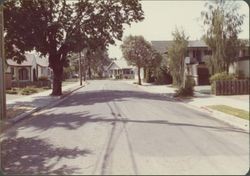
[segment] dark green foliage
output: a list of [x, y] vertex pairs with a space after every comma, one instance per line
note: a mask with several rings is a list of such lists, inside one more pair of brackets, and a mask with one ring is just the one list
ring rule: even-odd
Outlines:
[[115, 39], [121, 40], [123, 35], [124, 23], [129, 25], [133, 22], [138, 22], [144, 19], [141, 5], [138, 0], [127, 1], [127, 0], [116, 1], [96, 0], [91, 1], [83, 0], [74, 1], [58, 0], [7, 0], [4, 4], [5, 30], [6, 34], [5, 39], [6, 58], [11, 58], [21, 63], [24, 59], [24, 55], [25, 51], [35, 50], [49, 57], [49, 65], [53, 70], [54, 75], [52, 95], [61, 95], [62, 93], [61, 86], [64, 67], [69, 65], [68, 58], [68, 54], [72, 52], [79, 52], [86, 48], [93, 50], [100, 48], [104, 49], [110, 44], [114, 44]]
[[210, 80], [212, 92], [213, 94], [215, 91], [215, 82], [221, 80], [232, 80], [236, 79], [236, 75], [234, 74], [228, 74], [225, 72], [221, 72], [223, 73], [217, 73], [210, 77]]
[[145, 68], [144, 71], [144, 82], [148, 83], [152, 83], [155, 82], [155, 76], [153, 75], [154, 71], [153, 70], [149, 68]]
[[6, 94], [18, 94], [18, 91], [15, 89], [9, 89], [11, 90], [6, 90]]
[[182, 97], [193, 96], [194, 94], [194, 89], [195, 83], [194, 79], [190, 76], [187, 76], [185, 83], [185, 87], [183, 87], [183, 86], [179, 88], [176, 92], [175, 97]]
[[236, 78], [234, 74], [228, 74], [225, 72], [221, 72], [223, 73], [218, 73], [213, 75], [213, 76], [210, 77], [210, 82], [211, 84], [215, 82], [215, 81], [222, 80], [234, 80]]
[[168, 56], [169, 58], [169, 66], [170, 72], [173, 78], [173, 84], [179, 87], [183, 84], [184, 66], [184, 61], [187, 51], [188, 42], [188, 38], [185, 34], [184, 31], [180, 31], [177, 29], [172, 33], [174, 40], [174, 42], [172, 46], [170, 47]]
[[29, 87], [22, 89], [21, 94], [24, 95], [30, 95], [38, 92], [35, 88]]
[[147, 69], [153, 69], [157, 66], [155, 65], [159, 65], [162, 59], [161, 55], [155, 50], [154, 50], [149, 42], [145, 40], [143, 36], [133, 36], [129, 35], [131, 36], [126, 37], [121, 47], [123, 55], [123, 56], [127, 61], [130, 65], [132, 65], [137, 66], [138, 70], [138, 84], [141, 85], [141, 81], [140, 72], [143, 67]]
[[203, 21], [205, 35], [203, 37], [206, 43], [212, 51], [212, 55], [208, 57], [206, 62], [212, 75], [216, 73], [220, 73], [226, 71], [228, 73], [229, 65], [236, 61], [240, 49], [244, 44], [238, 39], [238, 35], [241, 31], [241, 26], [243, 22], [245, 15], [240, 15], [238, 11], [239, 7], [236, 1], [215, 0], [217, 1], [211, 1], [206, 4], [207, 9], [201, 13]]
[[168, 84], [172, 84], [172, 78], [168, 70], [168, 69], [165, 68], [165, 69], [162, 67], [161, 67], [157, 69], [156, 73], [155, 84], [160, 85]]

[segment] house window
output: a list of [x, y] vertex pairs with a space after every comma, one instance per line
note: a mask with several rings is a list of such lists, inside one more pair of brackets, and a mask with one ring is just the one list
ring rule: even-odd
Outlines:
[[19, 69], [19, 73], [18, 71], [19, 75], [19, 80], [28, 80], [28, 70], [25, 68]]

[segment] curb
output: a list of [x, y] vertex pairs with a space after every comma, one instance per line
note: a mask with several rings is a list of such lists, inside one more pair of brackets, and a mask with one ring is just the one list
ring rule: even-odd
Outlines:
[[234, 127], [242, 129], [248, 132], [248, 134], [250, 130], [249, 127], [249, 121], [232, 115], [221, 112], [207, 107], [200, 107], [200, 108], [205, 110], [209, 112], [213, 118], [215, 118], [228, 124]]
[[43, 106], [37, 107], [33, 109], [16, 116], [4, 122], [3, 123], [2, 128], [1, 126], [1, 131], [2, 131], [11, 126], [14, 125], [19, 122], [23, 120], [28, 116], [36, 112], [43, 110], [43, 109], [53, 107], [57, 105], [66, 100], [69, 96], [70, 95], [74, 92], [86, 86], [88, 84], [86, 83], [80, 87], [74, 88], [65, 94], [58, 97], [58, 100], [55, 100], [55, 102]]
[[207, 107], [202, 106], [202, 107], [197, 106], [190, 104], [187, 103], [182, 100], [178, 100], [179, 102], [188, 107], [202, 112], [208, 113], [208, 115], [214, 119], [218, 120], [219, 121], [227, 124], [233, 127], [241, 129], [249, 133], [250, 129], [249, 128], [249, 121], [247, 120], [242, 119], [238, 117], [231, 115], [218, 111], [212, 109]]

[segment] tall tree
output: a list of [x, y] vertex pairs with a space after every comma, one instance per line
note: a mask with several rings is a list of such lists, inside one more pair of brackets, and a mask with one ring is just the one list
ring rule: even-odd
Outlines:
[[173, 78], [173, 84], [177, 85], [179, 88], [182, 84], [183, 86], [184, 78], [184, 61], [187, 51], [188, 42], [188, 38], [185, 34], [183, 30], [181, 31], [177, 29], [175, 29], [175, 30], [172, 34], [174, 39], [173, 40], [173, 44], [169, 49], [168, 53], [169, 61], [169, 66], [170, 72]]
[[207, 63], [210, 68], [211, 74], [227, 71], [228, 72], [229, 67], [236, 59], [239, 53], [240, 48], [242, 44], [238, 38], [238, 34], [242, 31], [241, 26], [244, 20], [244, 15], [240, 15], [238, 11], [240, 6], [236, 3], [238, 2], [221, 0], [215, 0], [217, 1], [212, 1], [205, 4], [206, 10], [202, 11], [201, 14], [204, 26], [205, 34], [203, 38], [212, 51], [212, 55], [209, 57], [207, 57]]
[[127, 61], [130, 65], [132, 65], [137, 66], [138, 70], [138, 84], [141, 85], [141, 68], [149, 66], [155, 63], [159, 60], [159, 56], [152, 48], [151, 44], [147, 41], [145, 40], [143, 36], [133, 36], [129, 35], [131, 36], [126, 37], [121, 46], [123, 56]]
[[154, 82], [157, 74], [157, 69], [161, 67], [161, 63], [163, 58], [161, 54], [154, 49], [152, 47], [151, 52], [151, 59], [149, 60], [144, 68], [144, 77], [146, 82]]
[[105, 48], [110, 44], [114, 44], [115, 39], [121, 40], [123, 34], [124, 24], [130, 25], [133, 22], [138, 22], [144, 19], [143, 12], [141, 8], [141, 4], [136, 0], [115, 0], [111, 1], [101, 0], [95, 0], [91, 1], [87, 0], [78, 0], [75, 2], [63, 0], [7, 0], [4, 5], [5, 21], [5, 30], [6, 34], [5, 38], [6, 44], [7, 58], [11, 58], [21, 63], [24, 59], [24, 55], [25, 51], [35, 50], [39, 52], [43, 55], [47, 55], [49, 59], [49, 65], [53, 70], [54, 75], [52, 95], [61, 95], [62, 93], [61, 87], [63, 67], [67, 65], [67, 55], [71, 52], [78, 52], [86, 48], [95, 49], [100, 47]]
[[88, 71], [91, 70], [89, 73], [89, 78], [93, 77], [92, 76], [92, 72], [97, 76], [100, 78], [102, 78], [104, 70], [104, 66], [105, 66], [109, 65], [112, 61], [110, 59], [108, 55], [107, 50], [104, 50], [100, 48], [95, 49], [97, 50], [89, 50], [91, 51], [87, 52], [86, 61], [86, 66], [88, 69]]

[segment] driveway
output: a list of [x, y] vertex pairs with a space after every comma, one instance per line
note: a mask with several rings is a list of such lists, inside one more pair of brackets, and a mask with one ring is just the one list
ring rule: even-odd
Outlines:
[[213, 175], [228, 174], [237, 175], [246, 174], [249, 169], [249, 134], [239, 129], [230, 126], [210, 117], [209, 114], [198, 112], [168, 98], [160, 95], [145, 92], [135, 86], [117, 81], [91, 81], [89, 85], [79, 90], [62, 103], [55, 107], [35, 114], [31, 118], [8, 130], [2, 136], [2, 148], [1, 152], [2, 170], [8, 174], [64, 174], [71, 175], [75, 174], [122, 175], [150, 174], [155, 175], [160, 174], [164, 175], [201, 174]]

